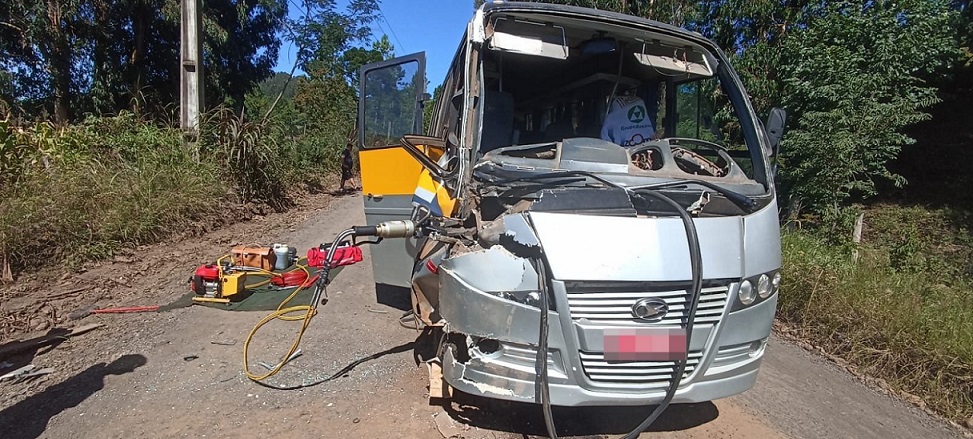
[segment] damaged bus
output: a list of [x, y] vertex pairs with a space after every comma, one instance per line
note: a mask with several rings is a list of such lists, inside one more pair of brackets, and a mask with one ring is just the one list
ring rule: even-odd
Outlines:
[[[765, 123], [759, 121], [735, 72], [718, 46], [696, 33], [633, 16], [560, 5], [498, 2], [483, 4], [471, 19], [436, 99], [429, 103], [421, 53], [362, 67], [358, 141], [364, 207], [368, 223], [387, 239], [370, 249], [376, 283], [410, 288], [415, 320], [440, 332], [437, 358], [429, 360], [439, 368], [447, 387], [476, 395], [552, 406], [659, 405], [708, 401], [744, 392], [754, 385], [775, 314], [781, 267], [780, 233], [774, 183], [774, 163], [786, 113], [774, 108]], [[431, 105], [431, 119], [424, 128], [422, 106]]]

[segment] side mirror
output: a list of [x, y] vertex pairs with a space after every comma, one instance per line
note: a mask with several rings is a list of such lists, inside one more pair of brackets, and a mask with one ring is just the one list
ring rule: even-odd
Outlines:
[[778, 107], [774, 107], [770, 112], [765, 126], [770, 143], [771, 151], [770, 150], [771, 156], [776, 156], [778, 151], [781, 140], [786, 124], [786, 119], [787, 115], [786, 111]]

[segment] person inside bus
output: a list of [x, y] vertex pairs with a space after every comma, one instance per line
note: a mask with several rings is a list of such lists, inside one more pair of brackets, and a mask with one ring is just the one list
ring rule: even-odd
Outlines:
[[653, 84], [643, 84], [634, 94], [626, 95], [619, 95], [612, 99], [609, 110], [602, 125], [601, 138], [624, 147], [632, 147], [657, 138], [655, 118], [658, 108], [657, 97], [657, 86]]

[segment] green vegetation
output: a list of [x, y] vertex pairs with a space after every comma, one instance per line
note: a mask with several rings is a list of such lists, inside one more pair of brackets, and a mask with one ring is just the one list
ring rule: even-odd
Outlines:
[[[834, 354], [843, 357], [866, 373], [887, 380], [893, 388], [921, 396], [930, 407], [954, 419], [965, 420], [973, 414], [970, 394], [973, 388], [973, 314], [973, 279], [969, 278], [971, 258], [970, 246], [973, 241], [968, 230], [956, 227], [952, 211], [883, 205], [870, 208], [866, 214], [866, 238], [858, 250], [859, 260], [855, 261], [851, 245], [839, 246], [813, 233], [799, 232], [785, 233], [783, 243], [785, 259], [778, 317], [796, 326], [802, 335]], [[929, 230], [948, 233], [928, 234]]]
[[[137, 120], [130, 112], [112, 118], [94, 118], [69, 127], [57, 128], [45, 121], [30, 127], [6, 128], [0, 135], [16, 154], [4, 155], [4, 167], [17, 167], [15, 172], [1, 174], [6, 177], [0, 190], [0, 243], [15, 267], [35, 266], [54, 261], [75, 263], [90, 259], [107, 257], [122, 246], [151, 242], [170, 235], [172, 230], [209, 228], [224, 204], [221, 200], [227, 189], [220, 177], [219, 168], [209, 162], [196, 163], [189, 152], [182, 148], [178, 130], [159, 126]], [[15, 155], [21, 160], [8, 160]]]
[[[0, 8], [0, 98], [13, 106], [15, 114], [31, 117], [52, 115], [54, 122], [63, 123], [84, 119], [86, 114], [113, 115], [124, 109], [140, 115], [147, 113], [160, 118], [169, 107], [178, 105], [179, 88], [172, 78], [179, 78], [180, 36], [180, 2], [161, 0], [55, 0], [40, 2], [32, 0], [4, 0]], [[271, 73], [280, 45], [278, 34], [286, 29], [289, 2], [282, 0], [228, 0], [217, 2], [204, 2], [202, 36], [205, 44], [204, 61], [208, 104], [210, 108], [224, 102], [242, 106], [244, 94]]]
[[[204, 22], [207, 109], [195, 142], [186, 145], [174, 117], [178, 87], [171, 80], [178, 76], [178, 2], [132, 2], [128, 0], [29, 2], [17, 0], [0, 5], [0, 156], [0, 257], [17, 270], [64, 262], [72, 265], [89, 260], [109, 257], [120, 248], [157, 241], [173, 235], [204, 231], [263, 207], [286, 210], [292, 203], [288, 194], [303, 185], [320, 186], [319, 179], [335, 171], [354, 124], [357, 95], [356, 72], [362, 64], [390, 58], [394, 51], [387, 38], [372, 39], [370, 28], [377, 11], [377, 0], [355, 0], [342, 12], [330, 1], [235, 0], [206, 6]], [[271, 73], [281, 36], [295, 43], [299, 52], [295, 67], [305, 74]], [[302, 16], [286, 20], [288, 4], [302, 8]], [[52, 25], [48, 18], [61, 20], [62, 26]], [[143, 40], [152, 34], [151, 45]]]
[[789, 189], [790, 198], [824, 214], [838, 210], [849, 200], [876, 195], [875, 180], [885, 180], [901, 186], [905, 179], [887, 170], [886, 163], [897, 156], [903, 146], [915, 143], [904, 131], [905, 127], [929, 118], [924, 110], [939, 101], [935, 89], [922, 80], [945, 61], [956, 60], [957, 53], [950, 25], [955, 18], [945, 2], [920, 0], [912, 2], [875, 2], [865, 6], [840, 1], [812, 14], [807, 28], [790, 34], [781, 50], [782, 104], [792, 112], [791, 130], [782, 145], [785, 152], [780, 175]]

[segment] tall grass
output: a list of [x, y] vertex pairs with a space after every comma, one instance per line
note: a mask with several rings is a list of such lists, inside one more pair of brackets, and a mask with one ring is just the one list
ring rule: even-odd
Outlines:
[[38, 124], [15, 133], [16, 141], [29, 158], [0, 187], [0, 246], [5, 248], [13, 264], [21, 268], [56, 262], [76, 263], [87, 259], [109, 257], [120, 247], [152, 242], [215, 217], [226, 189], [215, 167], [207, 163], [196, 163], [189, 152], [183, 148], [178, 131], [138, 121], [128, 114], [114, 118], [92, 120], [76, 126], [54, 130], [48, 124]]
[[250, 119], [227, 108], [218, 108], [208, 115], [202, 127], [200, 139], [200, 148], [207, 158], [217, 164], [224, 177], [236, 187], [243, 201], [257, 201], [266, 203], [278, 208], [285, 208], [288, 203], [285, 196], [286, 184], [286, 176], [285, 171], [290, 165], [275, 139], [271, 134], [273, 127], [265, 121]]
[[290, 118], [267, 120], [252, 119], [224, 108], [217, 108], [204, 117], [198, 142], [193, 150], [184, 146], [179, 128], [140, 119], [128, 112], [112, 117], [90, 118], [81, 123], [60, 128], [45, 121], [26, 126], [16, 126], [7, 119], [0, 120], [0, 248], [16, 268], [20, 269], [61, 262], [73, 263], [112, 256], [119, 248], [153, 242], [189, 229], [206, 229], [231, 217], [224, 213], [248, 202], [283, 209], [291, 205], [286, 192], [297, 183], [312, 180], [336, 168], [347, 129], [333, 129], [327, 132], [297, 130]]
[[901, 254], [896, 254], [896, 242], [881, 242], [861, 248], [859, 261], [854, 261], [849, 247], [836, 246], [819, 237], [803, 232], [790, 232], [783, 236], [784, 278], [780, 300], [779, 317], [797, 326], [803, 334], [834, 354], [842, 356], [869, 374], [885, 379], [894, 388], [921, 396], [931, 408], [953, 419], [965, 419], [973, 415], [973, 296], [969, 277], [956, 276], [903, 264]]

